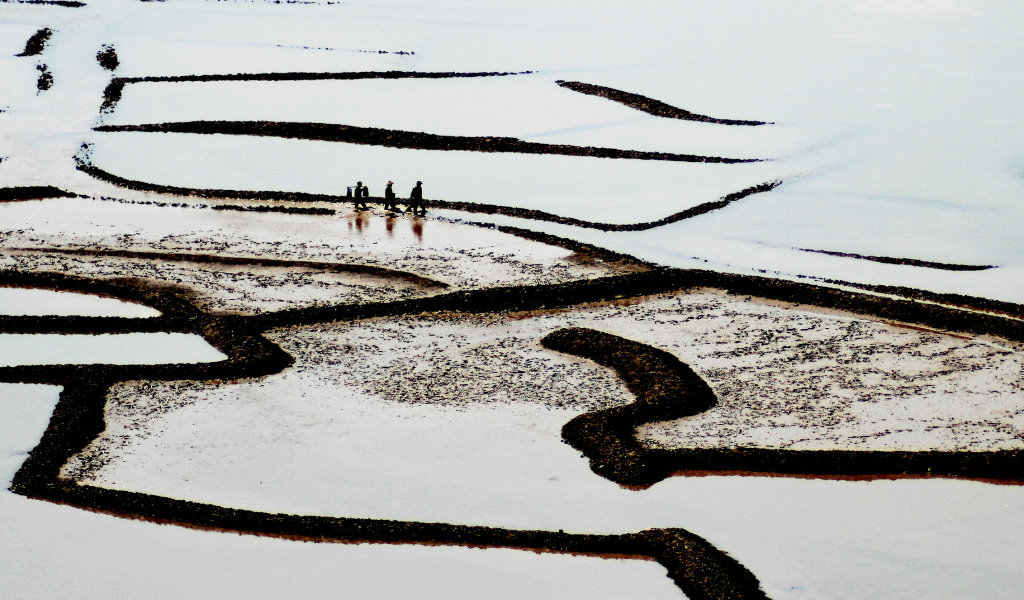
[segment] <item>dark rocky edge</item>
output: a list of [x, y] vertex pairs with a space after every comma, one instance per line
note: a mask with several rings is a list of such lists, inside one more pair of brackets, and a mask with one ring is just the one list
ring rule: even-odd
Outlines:
[[21, 187], [14, 187], [0, 188], [0, 202], [7, 202], [72, 197], [78, 197], [77, 195], [52, 186], [23, 186]]
[[902, 265], [929, 268], [953, 271], [977, 271], [995, 268], [995, 265], [973, 265], [949, 263], [906, 258], [864, 255], [835, 251], [808, 249], [800, 248], [799, 250], [804, 252], [815, 253], [847, 258], [851, 258], [889, 264]]
[[37, 80], [37, 88], [38, 92], [49, 90], [54, 85], [54, 79], [46, 64], [37, 64], [36, 68], [39, 73]]
[[315, 207], [298, 207], [276, 206], [247, 206], [225, 205], [214, 205], [209, 208], [214, 210], [249, 212], [280, 213], [291, 214], [322, 215], [333, 215], [337, 212], [331, 209]]
[[328, 273], [349, 273], [398, 279], [421, 286], [442, 289], [449, 287], [447, 283], [412, 273], [378, 266], [342, 263], [233, 256], [180, 252], [133, 251], [127, 250], [100, 250], [88, 248], [48, 248], [44, 249], [26, 248], [5, 248], [4, 252], [19, 252], [43, 254], [58, 254], [74, 256], [90, 256], [145, 260], [169, 261], [196, 264], [213, 264], [231, 266], [252, 266], [256, 267], [308, 269]]
[[[628, 224], [616, 224], [595, 222], [557, 215], [543, 211], [491, 204], [431, 199], [426, 202], [433, 208], [447, 209], [473, 213], [499, 215], [549, 222], [605, 231], [639, 231], [651, 229], [708, 213], [725, 207], [737, 201], [757, 194], [771, 191], [782, 184], [783, 180], [773, 180], [729, 194], [717, 200], [706, 202], [654, 221]], [[87, 158], [77, 163], [80, 170], [97, 179], [132, 190], [202, 198], [222, 198], [269, 201], [312, 202], [345, 202], [350, 200], [346, 196], [297, 192], [287, 192], [264, 190], [238, 190], [189, 188], [165, 185], [127, 179], [110, 173], [91, 164]], [[379, 197], [370, 197], [367, 202], [383, 204], [385, 199]]]
[[42, 53], [46, 45], [53, 33], [53, 30], [49, 28], [43, 28], [39, 30], [28, 39], [24, 51], [14, 56], [21, 57], [36, 56]]
[[678, 108], [657, 100], [641, 95], [603, 86], [573, 81], [560, 80], [555, 82], [560, 86], [580, 93], [602, 97], [655, 116], [725, 125], [757, 126], [771, 123], [763, 121], [726, 119], [702, 115]]
[[636, 398], [633, 403], [580, 415], [567, 423], [562, 430], [564, 440], [590, 458], [591, 468], [597, 474], [619, 483], [634, 483], [642, 473], [652, 482], [662, 479], [672, 472], [671, 465], [651, 461], [652, 455], [635, 439], [634, 432], [636, 427], [645, 423], [696, 415], [712, 408], [717, 404], [717, 398], [709, 386], [689, 367], [667, 352], [613, 335], [587, 328], [568, 328], [553, 332], [541, 340], [543, 347], [589, 359], [616, 372]]
[[104, 100], [101, 106], [101, 112], [111, 112], [121, 98], [125, 85], [144, 82], [161, 82], [165, 83], [186, 82], [249, 81], [298, 81], [331, 80], [384, 79], [430, 79], [492, 77], [529, 74], [533, 71], [513, 72], [428, 72], [406, 71], [367, 71], [363, 72], [278, 72], [164, 76], [120, 77], [112, 79], [104, 91]]
[[258, 136], [349, 143], [408, 149], [559, 155], [600, 158], [731, 164], [759, 162], [763, 159], [743, 159], [662, 152], [629, 150], [613, 148], [530, 142], [511, 137], [459, 136], [355, 126], [342, 124], [262, 121], [189, 121], [183, 122], [99, 126], [93, 129], [100, 132], [153, 132]]
[[43, 438], [15, 476], [11, 490], [21, 495], [129, 517], [179, 525], [311, 541], [356, 543], [360, 542], [417, 543], [512, 548], [598, 556], [655, 559], [667, 569], [669, 576], [689, 598], [713, 600], [766, 598], [756, 578], [739, 563], [698, 536], [680, 528], [652, 529], [626, 535], [594, 535], [419, 522], [263, 513], [127, 491], [114, 490], [60, 480], [60, 467], [105, 430], [104, 409], [107, 390], [118, 381], [154, 379], [232, 380], [274, 374], [292, 363], [290, 357], [259, 335], [262, 325], [246, 318], [218, 318], [204, 313], [188, 302], [182, 291], [171, 287], [156, 288], [133, 280], [101, 281], [51, 274], [4, 273], [0, 281], [10, 284], [101, 293], [147, 303], [163, 311], [165, 316], [153, 319], [19, 317], [0, 320], [0, 330], [11, 330], [4, 325], [29, 322], [51, 331], [58, 322], [68, 323], [68, 330], [87, 322], [114, 330], [152, 320], [158, 329], [198, 333], [230, 357], [224, 362], [201, 365], [123, 366], [108, 365], [15, 367], [0, 368], [0, 380], [59, 384], [65, 386]]
[[[21, 4], [50, 5], [77, 8], [86, 6], [85, 3], [75, 0], [14, 0], [14, 3]], [[1, 0], [5, 3], [12, 0]]]
[[[700, 288], [717, 288], [728, 293], [838, 309], [903, 323], [978, 335], [993, 335], [1024, 342], [1024, 306], [1004, 305], [1014, 317], [975, 311], [974, 306], [992, 304], [956, 296], [959, 306], [932, 304], [945, 296], [918, 291], [919, 302], [757, 277], [661, 268], [642, 273], [561, 284], [506, 287], [373, 304], [351, 304], [293, 309], [246, 317], [206, 315], [187, 300], [187, 290], [132, 280], [99, 281], [62, 275], [2, 272], [0, 283], [28, 287], [44, 287], [105, 294], [144, 303], [164, 312], [155, 319], [84, 317], [0, 317], [0, 332], [45, 332], [176, 331], [198, 333], [230, 358], [224, 362], [196, 365], [109, 366], [32, 366], [0, 368], [0, 381], [60, 384], [65, 388], [45, 436], [16, 475], [12, 489], [23, 495], [159, 521], [302, 539], [484, 545], [612, 555], [649, 556], [663, 564], [680, 587], [692, 598], [764, 597], [752, 575], [728, 557], [682, 529], [652, 530], [624, 536], [585, 536], [450, 525], [257, 513], [65, 482], [58, 478], [59, 467], [104, 430], [103, 409], [108, 388], [118, 381], [153, 379], [233, 380], [265, 376], [289, 366], [291, 358], [260, 335], [268, 329], [347, 320], [430, 313], [487, 313], [549, 309]], [[782, 474], [824, 477], [884, 477], [921, 476], [964, 477], [1016, 483], [1021, 480], [1022, 452], [902, 452], [790, 451], [748, 448], [701, 450], [651, 450], [638, 445], [631, 431], [639, 423], [694, 414], [715, 401], [687, 367], [662, 351], [603, 334], [571, 329], [548, 339], [547, 344], [587, 356], [617, 370], [639, 399], [630, 406], [594, 413], [570, 422], [565, 431], [570, 443], [586, 452], [600, 474], [624, 485], [646, 486], [672, 473]]]
[[103, 46], [97, 53], [96, 58], [98, 63], [106, 70], [113, 71], [119, 66], [119, 60], [115, 48], [111, 45], [108, 44]]

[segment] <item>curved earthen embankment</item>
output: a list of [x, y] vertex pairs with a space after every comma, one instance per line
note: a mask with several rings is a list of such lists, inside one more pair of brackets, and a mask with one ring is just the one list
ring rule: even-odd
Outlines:
[[529, 74], [533, 71], [511, 72], [431, 72], [409, 71], [371, 71], [355, 72], [280, 72], [161, 76], [117, 77], [111, 80], [104, 91], [104, 98], [100, 112], [111, 112], [120, 100], [125, 85], [144, 82], [153, 83], [201, 82], [258, 81], [300, 81], [378, 79], [432, 79], [494, 77]]
[[85, 248], [54, 248], [50, 249], [28, 248], [5, 248], [4, 252], [13, 252], [68, 255], [75, 256], [89, 256], [176, 262], [196, 264], [212, 264], [226, 266], [252, 266], [256, 267], [305, 269], [328, 273], [343, 273], [367, 275], [397, 279], [425, 287], [442, 289], [449, 287], [447, 283], [405, 271], [401, 271], [372, 265], [311, 261], [276, 259], [257, 257], [230, 256], [196, 253], [114, 250], [100, 250]]
[[861, 479], [911, 477], [961, 477], [1003, 483], [1024, 484], [1024, 451], [1014, 450], [979, 452], [932, 451], [897, 451], [791, 450], [767, 448], [651, 449], [638, 442], [634, 434], [637, 427], [649, 423], [692, 416], [713, 408], [717, 401], [712, 391], [698, 375], [670, 354], [643, 344], [591, 329], [573, 328], [556, 331], [541, 340], [545, 347], [589, 359], [616, 371], [636, 398], [632, 404], [580, 415], [566, 424], [562, 432], [565, 441], [588, 457], [595, 473], [625, 486], [646, 487], [675, 474], [789, 475], [809, 477]]
[[[732, 193], [713, 201], [705, 202], [654, 221], [622, 224], [597, 222], [562, 216], [543, 211], [490, 204], [430, 199], [426, 202], [433, 208], [447, 209], [480, 214], [500, 215], [614, 232], [647, 230], [695, 217], [723, 208], [737, 201], [754, 195], [771, 191], [782, 184], [783, 180], [773, 180]], [[128, 189], [173, 195], [211, 199], [218, 198], [266, 201], [313, 202], [342, 203], [350, 200], [344, 196], [297, 192], [285, 192], [265, 190], [240, 190], [189, 188], [157, 184], [123, 178], [91, 165], [87, 160], [81, 160], [78, 169], [95, 178]], [[369, 202], [383, 204], [385, 199], [378, 197], [370, 197]], [[215, 207], [227, 210], [228, 206]], [[323, 211], [330, 209], [309, 209]], [[273, 210], [272, 206], [265, 210]]]
[[889, 264], [911, 266], [944, 270], [953, 271], [978, 271], [996, 268], [996, 265], [975, 265], [939, 262], [908, 258], [877, 256], [834, 251], [799, 248], [799, 251], [853, 259]]
[[561, 87], [584, 94], [602, 97], [640, 111], [659, 117], [702, 122], [713, 124], [745, 126], [755, 126], [771, 124], [765, 121], [728, 119], [712, 117], [691, 112], [645, 96], [608, 87], [580, 82], [559, 80], [555, 82]]
[[[291, 358], [259, 335], [268, 322], [246, 318], [218, 318], [204, 313], [189, 303], [180, 289], [151, 287], [136, 281], [99, 281], [53, 274], [2, 273], [6, 284], [100, 293], [149, 304], [165, 313], [151, 322], [159, 329], [200, 334], [230, 358], [220, 363], [199, 365], [121, 366], [104, 365], [0, 367], [0, 380], [57, 384], [65, 386], [44, 436], [14, 478], [12, 490], [22, 495], [135, 518], [187, 526], [311, 541], [356, 543], [360, 542], [417, 543], [511, 548], [599, 556], [658, 560], [688, 598], [713, 600], [766, 598], [756, 578], [739, 563], [698, 536], [679, 528], [653, 529], [625, 535], [593, 535], [402, 521], [262, 513], [127, 491], [106, 489], [62, 480], [59, 476], [61, 466], [103, 432], [107, 390], [116, 382], [141, 379], [179, 379], [220, 380], [257, 377], [279, 371], [291, 363]], [[0, 331], [108, 329], [120, 330], [140, 321], [135, 319], [93, 318], [8, 317], [0, 320]]]
[[[692, 598], [762, 597], [755, 579], [745, 569], [692, 534], [679, 530], [659, 530], [623, 536], [585, 536], [420, 523], [262, 514], [69, 483], [58, 479], [59, 468], [104, 430], [103, 411], [107, 389], [118, 381], [146, 379], [230, 380], [274, 374], [290, 364], [291, 358], [260, 335], [271, 328], [396, 315], [455, 312], [485, 313], [542, 310], [711, 286], [731, 293], [839, 309], [905, 323], [979, 335], [992, 334], [1024, 342], [1023, 306], [917, 292], [918, 302], [762, 278], [709, 272], [657, 269], [650, 272], [561, 284], [463, 291], [401, 301], [302, 308], [244, 317], [208, 315], [191, 305], [184, 291], [170, 286], [159, 288], [133, 280], [101, 281], [50, 274], [3, 273], [4, 284], [101, 293], [148, 304], [164, 314], [155, 319], [48, 317], [0, 317], [0, 331], [94, 332], [154, 330], [198, 333], [230, 358], [224, 362], [198, 365], [108, 366], [30, 366], [0, 368], [0, 381], [60, 384], [65, 388], [46, 434], [16, 476], [13, 489], [22, 494], [116, 513], [190, 525], [306, 539], [364, 540], [505, 546], [604, 555], [644, 555], [662, 562], [683, 590]], [[617, 370], [639, 399], [631, 406], [581, 416], [566, 427], [566, 438], [587, 453], [600, 474], [625, 485], [648, 485], [676, 471], [781, 474], [834, 477], [950, 476], [1018, 482], [1021, 471], [1021, 452], [907, 452], [783, 451], [769, 449], [651, 450], [639, 446], [631, 433], [638, 423], [693, 414], [711, 406], [715, 400], [694, 373], [666, 353], [623, 339], [576, 330], [547, 339], [549, 345], [592, 358]], [[980, 311], [996, 307], [1015, 317]]]
[[679, 162], [731, 164], [761, 162], [762, 159], [731, 158], [663, 152], [630, 150], [614, 148], [531, 142], [511, 137], [487, 136], [459, 136], [328, 123], [260, 121], [189, 121], [181, 122], [99, 126], [93, 129], [100, 132], [148, 132], [235, 135], [284, 138], [378, 146], [405, 149], [555, 155], [616, 159], [649, 160]]

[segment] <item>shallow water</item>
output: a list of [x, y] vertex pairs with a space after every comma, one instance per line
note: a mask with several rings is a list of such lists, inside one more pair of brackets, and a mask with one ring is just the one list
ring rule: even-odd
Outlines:
[[79, 293], [40, 289], [0, 287], [0, 314], [7, 315], [38, 316], [80, 316], [145, 318], [159, 316], [161, 312], [146, 306], [111, 298]]
[[172, 333], [127, 333], [122, 334], [73, 335], [69, 334], [0, 334], [0, 366], [15, 366], [59, 364], [109, 364], [126, 365], [165, 364], [215, 362], [226, 360], [227, 356], [211, 346], [200, 336], [192, 334]]

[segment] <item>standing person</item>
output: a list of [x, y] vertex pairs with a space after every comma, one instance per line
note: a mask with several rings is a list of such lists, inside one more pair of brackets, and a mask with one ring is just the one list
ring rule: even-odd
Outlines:
[[415, 186], [410, 193], [410, 200], [407, 208], [415, 214], [419, 212], [420, 213], [425, 214], [426, 208], [422, 195], [422, 181], [417, 181]]
[[363, 210], [368, 208], [364, 199], [368, 197], [368, 191], [366, 187], [365, 188], [360, 180], [355, 187], [354, 205], [357, 210]]
[[393, 211], [397, 210], [396, 196], [392, 188], [393, 184], [393, 181], [388, 181], [386, 185], [384, 196], [384, 209]]

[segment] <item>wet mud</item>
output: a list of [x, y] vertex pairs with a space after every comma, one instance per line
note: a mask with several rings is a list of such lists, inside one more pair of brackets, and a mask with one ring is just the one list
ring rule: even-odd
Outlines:
[[[682, 529], [654, 529], [626, 535], [589, 535], [417, 522], [261, 513], [126, 491], [105, 489], [60, 479], [60, 468], [105, 430], [104, 409], [107, 391], [115, 382], [140, 379], [153, 380], [192, 379], [209, 381], [256, 377], [277, 372], [291, 364], [290, 357], [258, 334], [268, 325], [266, 321], [218, 318], [204, 313], [189, 303], [181, 289], [144, 286], [136, 281], [98, 281], [64, 276], [4, 273], [5, 284], [87, 291], [145, 303], [165, 313], [148, 324], [157, 329], [198, 333], [230, 357], [226, 362], [198, 365], [167, 365], [123, 368], [118, 366], [41, 366], [0, 368], [0, 380], [59, 383], [65, 386], [46, 433], [16, 475], [11, 490], [25, 496], [164, 523], [315, 541], [409, 543], [433, 543], [482, 547], [503, 547], [600, 556], [646, 558], [660, 562], [687, 597], [708, 599], [765, 598], [756, 578], [737, 562], [696, 535]], [[132, 319], [16, 317], [0, 320], [0, 330], [105, 330], [135, 327]], [[418, 310], [413, 303], [407, 310]]]
[[[466, 313], [479, 314], [547, 310], [709, 287], [733, 294], [819, 306], [950, 331], [1024, 341], [1024, 321], [976, 311], [970, 298], [959, 298], [959, 307], [895, 299], [783, 281], [702, 271], [655, 269], [647, 272], [557, 284], [465, 290], [397, 301], [294, 308], [250, 316], [210, 314], [190, 302], [188, 288], [129, 279], [99, 280], [53, 274], [1, 273], [5, 285], [84, 291], [144, 303], [161, 311], [164, 316], [145, 320], [104, 317], [0, 317], [0, 331], [64, 333], [162, 331], [200, 334], [230, 359], [202, 365], [88, 366], [45, 365], [0, 368], [0, 381], [59, 384], [65, 387], [46, 434], [16, 476], [12, 490], [27, 496], [135, 517], [190, 526], [322, 541], [464, 544], [616, 556], [650, 557], [664, 565], [675, 582], [691, 598], [763, 598], [755, 577], [732, 559], [693, 534], [680, 529], [651, 530], [620, 536], [599, 536], [411, 522], [259, 513], [69, 482], [58, 477], [62, 467], [103, 432], [107, 391], [117, 382], [147, 380], [235, 381], [277, 373], [292, 364], [292, 357], [261, 335], [269, 329], [402, 315]], [[714, 406], [716, 397], [691, 369], [667, 353], [646, 345], [583, 328], [559, 331], [544, 340], [545, 346], [596, 361], [616, 371], [637, 399], [630, 405], [589, 412], [569, 422], [562, 431], [566, 441], [586, 454], [597, 474], [623, 485], [643, 487], [676, 473], [755, 473], [835, 477], [945, 476], [1019, 482], [1023, 452], [888, 452], [810, 451], [740, 448], [666, 450], [643, 447], [634, 436], [635, 427], [648, 422], [695, 414]], [[917, 296], [934, 302], [939, 296], [920, 292]], [[212, 257], [180, 257], [197, 260], [232, 260]], [[1024, 308], [1008, 304], [1018, 318]]]

